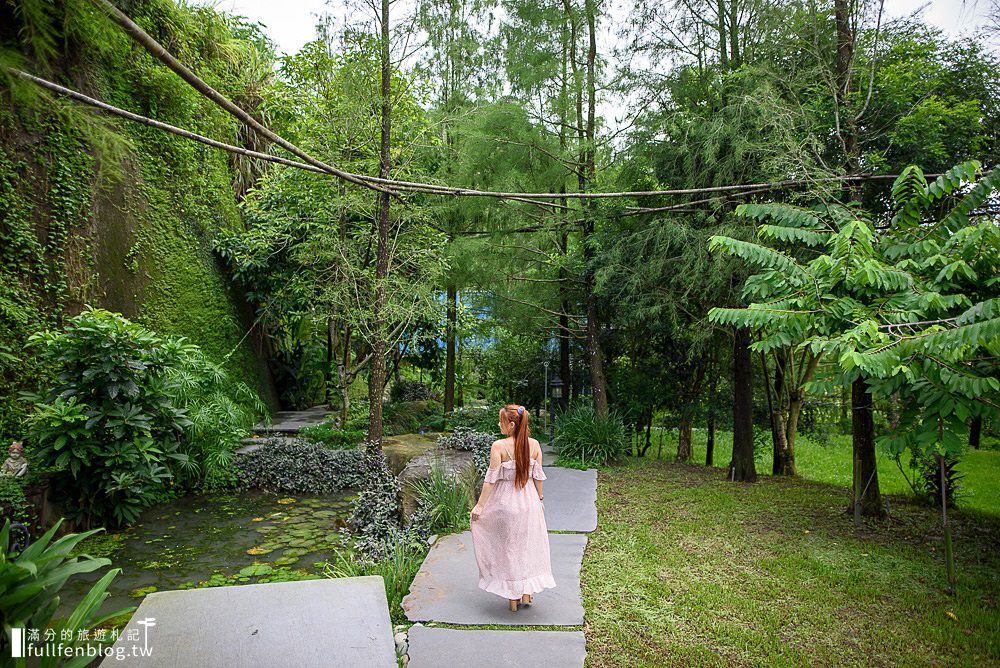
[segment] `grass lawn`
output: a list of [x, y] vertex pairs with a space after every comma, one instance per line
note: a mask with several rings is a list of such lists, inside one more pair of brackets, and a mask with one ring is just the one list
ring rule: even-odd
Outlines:
[[[798, 434], [795, 446], [796, 463], [798, 475], [808, 480], [827, 483], [849, 489], [852, 481], [851, 435], [833, 435], [826, 444], [819, 443], [802, 434]], [[1000, 516], [1000, 449], [967, 449], [961, 454], [958, 469], [965, 477], [960, 482], [961, 487], [958, 502], [960, 508], [980, 511]], [[912, 497], [912, 491], [893, 459], [886, 451], [878, 450], [878, 464], [880, 491], [884, 494], [904, 495]], [[677, 430], [654, 430], [653, 443], [646, 457], [656, 458], [661, 436], [663, 441], [661, 456], [664, 460], [672, 459], [676, 454]], [[714, 462], [717, 467], [726, 468], [731, 458], [732, 432], [721, 431], [717, 433]], [[707, 433], [702, 428], [694, 431], [693, 463], [705, 463]], [[767, 446], [758, 453], [757, 466], [758, 474], [770, 474], [772, 463], [771, 443], [768, 438]], [[910, 476], [908, 452], [903, 458], [904, 469]]]
[[958, 575], [958, 595], [947, 596], [939, 514], [924, 506], [897, 501], [891, 519], [856, 532], [846, 510], [847, 492], [840, 486], [799, 479], [763, 478], [757, 484], [731, 484], [720, 471], [699, 466], [631, 459], [624, 465], [600, 469], [598, 488], [599, 528], [591, 535], [583, 561], [582, 581], [589, 666], [880, 666], [1000, 666], [1000, 519], [982, 513], [953, 513]]

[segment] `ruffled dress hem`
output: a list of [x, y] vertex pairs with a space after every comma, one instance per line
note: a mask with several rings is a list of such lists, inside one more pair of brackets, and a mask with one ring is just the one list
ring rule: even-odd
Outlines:
[[480, 577], [479, 582], [479, 588], [510, 600], [519, 599], [525, 594], [535, 594], [547, 588], [554, 588], [556, 585], [551, 572], [522, 580], [503, 580]]

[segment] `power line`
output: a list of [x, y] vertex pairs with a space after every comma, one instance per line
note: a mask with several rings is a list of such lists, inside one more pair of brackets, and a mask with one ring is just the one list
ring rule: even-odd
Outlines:
[[[344, 171], [315, 158], [271, 130], [205, 82], [179, 61], [166, 49], [108, 0], [92, 0], [134, 40], [202, 95], [232, 115], [239, 121], [301, 159], [303, 163], [234, 146], [109, 105], [72, 90], [17, 70], [9, 70], [21, 78], [122, 117], [224, 150], [319, 173], [325, 173], [349, 182], [381, 192], [398, 195], [398, 191], [468, 197], [486, 197], [526, 202], [544, 206], [548, 203], [531, 200], [632, 198], [707, 194], [716, 193], [750, 194], [756, 192], [820, 183], [882, 181], [895, 180], [899, 175], [876, 175], [866, 174], [794, 179], [771, 182], [695, 188], [644, 191], [535, 193], [491, 191], [381, 178]], [[635, 213], [652, 213], [669, 207], [637, 209]]]

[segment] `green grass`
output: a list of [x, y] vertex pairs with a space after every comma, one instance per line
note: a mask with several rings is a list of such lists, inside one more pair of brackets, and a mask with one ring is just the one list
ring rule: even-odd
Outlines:
[[[807, 480], [826, 483], [847, 489], [851, 488], [852, 474], [851, 435], [832, 435], [825, 445], [810, 439], [807, 435], [799, 434], [795, 446], [797, 474]], [[961, 481], [957, 504], [961, 508], [1000, 516], [1000, 449], [966, 450], [960, 455], [959, 472], [965, 476]], [[912, 491], [889, 453], [880, 449], [877, 455], [880, 491], [884, 494], [912, 496]], [[653, 444], [647, 454], [648, 458], [656, 458], [661, 435], [663, 439], [661, 458], [668, 461], [676, 456], [677, 430], [654, 431]], [[714, 457], [715, 467], [726, 468], [731, 458], [732, 432], [720, 431], [717, 435]], [[695, 429], [693, 437], [693, 463], [705, 463], [707, 432]], [[770, 474], [772, 463], [771, 443], [768, 437], [766, 448], [757, 454], [757, 474]], [[903, 455], [904, 470], [911, 475], [908, 465], [909, 453]]]
[[731, 484], [717, 471], [700, 466], [630, 460], [623, 466], [601, 469], [598, 486], [598, 529], [590, 537], [583, 561], [582, 581], [589, 666], [608, 666], [979, 666], [1000, 664], [1000, 519], [976, 513], [953, 512], [959, 594], [947, 597], [939, 515], [933, 509], [910, 503], [896, 502], [891, 520], [854, 530], [841, 487], [798, 479], [764, 477], [757, 484]]

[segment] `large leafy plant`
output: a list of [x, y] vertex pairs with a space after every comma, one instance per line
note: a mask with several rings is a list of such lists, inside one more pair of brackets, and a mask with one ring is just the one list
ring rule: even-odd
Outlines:
[[[72, 640], [61, 642], [63, 647], [81, 644], [77, 631], [91, 630], [113, 618], [132, 612], [134, 607], [122, 609], [105, 615], [98, 614], [101, 605], [109, 596], [108, 587], [121, 569], [110, 569], [90, 590], [68, 616], [54, 622], [53, 617], [60, 604], [59, 591], [71, 577], [92, 572], [110, 565], [109, 559], [84, 556], [69, 556], [79, 542], [102, 530], [98, 529], [78, 534], [69, 534], [53, 541], [62, 519], [36, 541], [18, 553], [13, 552], [10, 536], [10, 521], [6, 520], [0, 534], [0, 620], [3, 626], [4, 656], [10, 656], [12, 627], [43, 630], [51, 627], [56, 633], [56, 638], [62, 638], [64, 630]], [[86, 666], [94, 657], [83, 655], [60, 664], [57, 656], [42, 658], [40, 666]], [[26, 666], [26, 658], [13, 661], [16, 666]]]
[[182, 344], [178, 340], [164, 339], [117, 314], [98, 309], [89, 309], [69, 321], [63, 331], [42, 331], [29, 337], [29, 344], [39, 347], [41, 356], [57, 370], [56, 382], [43, 393], [23, 393], [36, 406], [29, 423], [30, 437], [37, 445], [34, 456], [39, 465], [58, 467], [55, 479], [68, 515], [80, 519], [86, 527], [93, 521], [110, 525], [131, 524], [172, 477], [170, 466], [186, 464], [188, 458], [180, 449], [185, 429], [192, 425], [186, 410], [178, 406], [173, 399], [176, 388], [167, 371], [179, 362]]
[[[754, 328], [762, 335], [755, 348], [764, 352], [780, 346], [793, 346], [837, 363], [833, 381], [850, 382], [859, 375], [866, 378], [874, 393], [884, 396], [899, 394], [902, 412], [899, 429], [881, 438], [897, 455], [909, 446], [923, 456], [939, 447], [951, 453], [960, 449], [966, 421], [977, 415], [995, 414], [999, 406], [992, 398], [1000, 387], [996, 369], [1000, 350], [1000, 233], [992, 220], [975, 212], [1000, 188], [1000, 171], [981, 174], [978, 163], [970, 162], [956, 166], [929, 184], [918, 167], [906, 168], [892, 188], [893, 215], [879, 225], [866, 213], [845, 205], [826, 204], [811, 210], [783, 204], [746, 204], [737, 209], [738, 214], [759, 221], [760, 244], [716, 235], [709, 247], [740, 257], [760, 270], [747, 281], [743, 295], [754, 303], [744, 309], [713, 308], [709, 318], [718, 323]], [[791, 252], [774, 247], [791, 243]], [[828, 389], [812, 382], [811, 389]]]

